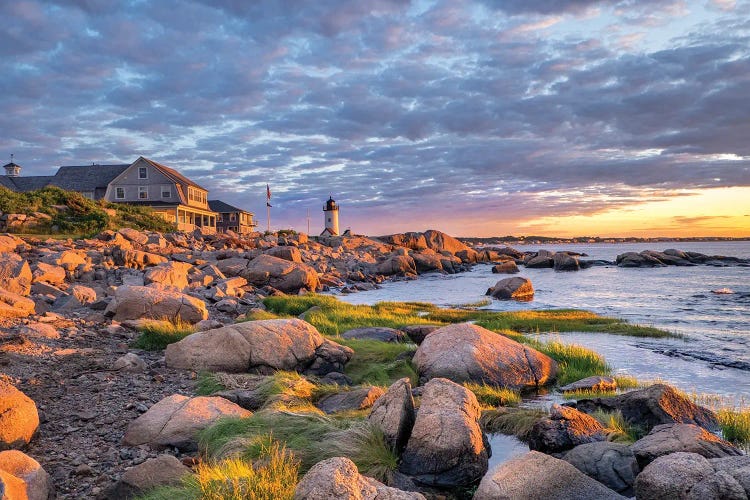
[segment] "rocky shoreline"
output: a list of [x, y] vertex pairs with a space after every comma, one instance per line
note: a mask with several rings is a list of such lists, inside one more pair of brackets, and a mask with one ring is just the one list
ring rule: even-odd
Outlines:
[[[258, 395], [249, 388], [208, 398], [196, 397], [198, 373], [203, 371], [244, 372], [270, 376], [283, 369], [303, 373], [322, 384], [348, 384], [343, 372], [354, 351], [322, 336], [303, 320], [235, 321], [260, 308], [265, 297], [339, 288], [343, 293], [367, 289], [386, 279], [412, 279], [425, 272], [458, 273], [477, 263], [563, 269], [585, 267], [588, 263], [566, 252], [524, 254], [509, 248], [475, 250], [438, 231], [392, 235], [376, 239], [358, 236], [309, 239], [305, 234], [254, 235], [243, 239], [235, 235], [165, 234], [125, 230], [105, 232], [92, 239], [59, 241], [0, 236], [0, 380], [4, 393], [0, 422], [18, 435], [3, 437], [0, 450], [22, 448], [26, 458], [0, 451], [0, 485], [9, 492], [25, 490], [28, 498], [123, 498], [144, 487], [137, 474], [163, 476], [164, 483], [188, 471], [201, 459], [193, 433], [209, 423], [195, 424], [195, 414], [210, 415], [208, 423], [223, 415], [248, 415], [257, 410]], [[352, 482], [397, 498], [440, 497], [442, 488], [468, 487], [482, 480], [475, 498], [497, 498], [495, 490], [505, 491], [498, 470], [486, 474], [488, 449], [475, 396], [457, 382], [488, 382], [504, 387], [540, 386], [554, 379], [556, 362], [528, 347], [511, 356], [511, 344], [498, 345], [491, 375], [484, 364], [460, 366], [475, 355], [450, 346], [493, 345], [498, 335], [453, 324], [439, 333], [414, 328], [386, 339], [390, 332], [378, 332], [379, 340], [397, 340], [407, 335], [419, 346], [413, 358], [423, 384], [412, 389], [422, 400], [414, 421], [411, 385], [399, 381], [382, 394], [365, 391], [372, 407], [369, 420], [379, 425], [401, 453], [399, 471], [386, 486], [364, 479], [346, 462], [333, 462], [309, 471], [297, 491], [312, 491], [336, 470], [347, 471]], [[161, 351], [146, 351], [133, 346], [145, 319], [195, 326], [195, 333]], [[747, 265], [746, 261], [666, 251], [623, 257], [622, 262], [667, 265]], [[457, 433], [451, 450], [437, 457], [434, 452], [434, 425], [446, 425], [445, 433]], [[527, 460], [539, 467], [542, 477], [560, 464], [532, 455]], [[555, 422], [580, 420], [571, 407], [552, 418]], [[447, 465], [454, 453], [467, 457], [464, 463]], [[422, 491], [407, 494], [391, 487]], [[507, 364], [518, 356], [521, 365]], [[154, 425], [162, 431], [151, 436]], [[301, 492], [298, 498], [315, 498]]]

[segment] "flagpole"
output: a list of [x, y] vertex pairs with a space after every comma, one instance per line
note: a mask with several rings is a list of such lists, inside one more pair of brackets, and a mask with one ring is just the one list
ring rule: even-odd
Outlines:
[[267, 232], [271, 233], [270, 232], [270, 205], [271, 204], [267, 203]]

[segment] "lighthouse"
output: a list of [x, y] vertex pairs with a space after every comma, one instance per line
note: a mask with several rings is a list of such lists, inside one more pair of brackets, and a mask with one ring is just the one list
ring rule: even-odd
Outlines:
[[324, 224], [325, 228], [321, 234], [322, 235], [337, 236], [340, 234], [339, 229], [339, 222], [338, 218], [339, 210], [339, 206], [330, 196], [323, 209], [324, 215]]

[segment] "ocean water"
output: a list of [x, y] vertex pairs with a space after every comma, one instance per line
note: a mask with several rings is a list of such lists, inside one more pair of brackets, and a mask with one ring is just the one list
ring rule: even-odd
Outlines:
[[[646, 339], [605, 334], [563, 333], [554, 335], [555, 339], [586, 346], [602, 354], [617, 373], [630, 374], [642, 379], [662, 379], [690, 392], [719, 394], [750, 403], [750, 267], [712, 267], [706, 266], [650, 268], [622, 268], [608, 266], [591, 268], [575, 272], [556, 272], [551, 269], [521, 269], [519, 276], [530, 278], [536, 291], [533, 302], [494, 301], [485, 308], [500, 311], [555, 308], [577, 308], [626, 319], [630, 322], [658, 327], [683, 335], [685, 339]], [[338, 296], [342, 300], [357, 304], [370, 304], [380, 301], [423, 301], [445, 306], [475, 303], [484, 299], [486, 290], [507, 275], [491, 274], [491, 265], [477, 265], [471, 271], [453, 275], [427, 274], [416, 280], [384, 283], [378, 290]], [[566, 250], [589, 254], [583, 259], [600, 259], [614, 261], [617, 255], [629, 251], [677, 249], [708, 254], [750, 258], [750, 241], [738, 242], [716, 242], [518, 246], [519, 251]], [[712, 290], [729, 288], [733, 294], [714, 294]]]

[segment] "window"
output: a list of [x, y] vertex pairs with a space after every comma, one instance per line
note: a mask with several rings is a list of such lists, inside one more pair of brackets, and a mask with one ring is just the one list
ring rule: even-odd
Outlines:
[[229, 219], [232, 223], [233, 222], [236, 220], [236, 214], [234, 213], [230, 213], [229, 215]]
[[145, 179], [149, 178], [147, 176], [148, 171], [146, 167], [139, 167], [138, 172], [138, 178], [141, 179]]
[[148, 199], [148, 186], [139, 186], [139, 199]]
[[218, 222], [223, 222], [223, 213], [219, 213], [217, 218]]
[[125, 197], [125, 188], [123, 187], [116, 187], [115, 190], [115, 198], [118, 199], [124, 199]]
[[162, 186], [161, 187], [161, 197], [164, 198], [171, 198], [171, 189], [169, 185], [164, 185]]

